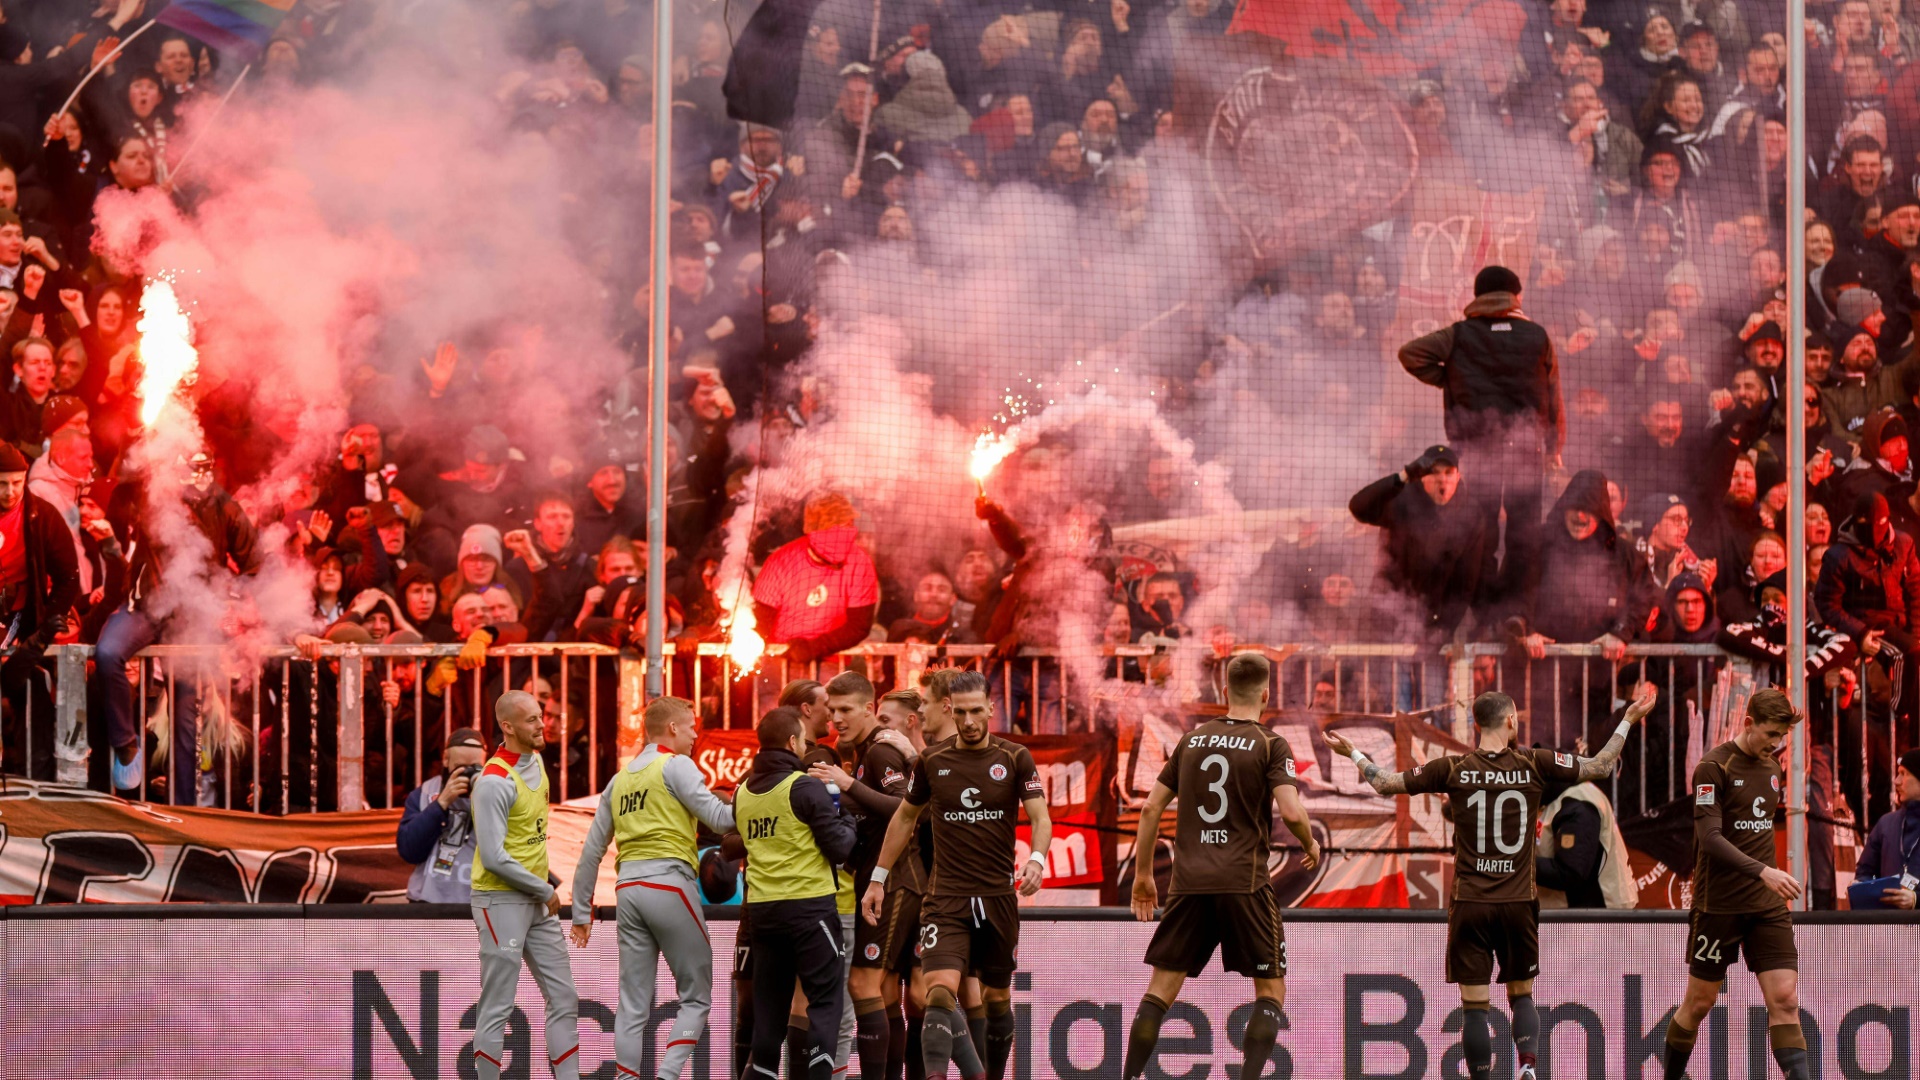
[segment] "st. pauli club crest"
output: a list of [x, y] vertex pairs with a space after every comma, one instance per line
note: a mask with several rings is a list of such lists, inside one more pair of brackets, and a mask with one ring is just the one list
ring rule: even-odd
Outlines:
[[1310, 82], [1298, 75], [1261, 67], [1242, 76], [1218, 103], [1206, 140], [1205, 165], [1210, 193], [1257, 258], [1282, 254], [1315, 236], [1335, 234], [1368, 225], [1387, 215], [1410, 190], [1418, 167], [1414, 139], [1387, 93], [1372, 83], [1331, 75]]

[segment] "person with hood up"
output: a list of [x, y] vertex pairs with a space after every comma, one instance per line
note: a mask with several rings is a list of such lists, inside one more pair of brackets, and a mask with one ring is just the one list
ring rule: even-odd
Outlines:
[[1833, 385], [1821, 389], [1821, 409], [1834, 429], [1844, 432], [1851, 438], [1858, 438], [1867, 418], [1884, 408], [1902, 405], [1902, 374], [1911, 359], [1890, 365], [1881, 363], [1878, 340], [1867, 327], [1844, 323], [1836, 320], [1828, 325], [1827, 333], [1838, 355]]
[[854, 507], [845, 495], [824, 491], [807, 500], [803, 522], [806, 535], [779, 548], [767, 560], [754, 586], [753, 597], [758, 625], [769, 643], [787, 645], [788, 662], [804, 663], [855, 645], [867, 637], [879, 599], [878, 576], [870, 555], [859, 545]]
[[1503, 266], [1489, 265], [1474, 278], [1474, 299], [1466, 308], [1462, 320], [1402, 345], [1398, 360], [1413, 377], [1443, 390], [1444, 429], [1465, 474], [1474, 478], [1489, 517], [1502, 508], [1507, 512], [1506, 559], [1501, 571], [1503, 589], [1511, 593], [1534, 559], [1542, 484], [1549, 465], [1557, 468], [1565, 441], [1565, 420], [1556, 356], [1547, 330], [1526, 318], [1520, 307], [1522, 284], [1517, 274]]
[[886, 104], [874, 112], [874, 124], [888, 135], [916, 143], [946, 144], [968, 133], [972, 124], [972, 116], [959, 105], [949, 84], [944, 63], [931, 51], [917, 50], [905, 60], [906, 85]]
[[1911, 460], [1907, 425], [1901, 416], [1891, 408], [1883, 408], [1868, 416], [1861, 427], [1860, 452], [1840, 478], [1840, 489], [1846, 503], [1856, 503], [1862, 495], [1879, 494], [1891, 505], [1906, 502], [1915, 492], [1915, 480]]
[[[1861, 495], [1825, 557], [1814, 593], [1814, 605], [1821, 620], [1858, 643], [1859, 654], [1876, 662], [1865, 667], [1866, 689], [1874, 716], [1865, 726], [1870, 786], [1865, 798], [1854, 803], [1865, 815], [1885, 804], [1891, 780], [1887, 767], [1893, 744], [1912, 740], [1890, 738], [1912, 726], [1913, 698], [1909, 663], [1920, 627], [1920, 562], [1912, 539], [1894, 529], [1886, 497], [1875, 493]], [[1860, 748], [1849, 751], [1845, 741], [1860, 734], [1859, 725], [1842, 725], [1841, 759], [1860, 760]]]
[[1374, 482], [1353, 496], [1348, 508], [1358, 522], [1381, 527], [1384, 564], [1380, 573], [1388, 587], [1418, 600], [1425, 615], [1424, 631], [1449, 638], [1471, 610], [1482, 602], [1494, 580], [1496, 564], [1495, 545], [1497, 526], [1464, 488], [1457, 455], [1447, 446], [1436, 444], [1397, 473]]
[[[1623, 658], [1627, 644], [1646, 623], [1658, 598], [1647, 577], [1646, 563], [1617, 532], [1605, 476], [1596, 470], [1584, 470], [1574, 475], [1542, 526], [1543, 537], [1536, 556], [1527, 567], [1526, 587], [1516, 600], [1516, 615], [1507, 623], [1528, 656], [1539, 661], [1550, 643], [1593, 643], [1601, 646], [1602, 662], [1574, 659], [1556, 661], [1562, 668], [1557, 685], [1551, 671], [1535, 671], [1535, 715], [1584, 716], [1606, 722], [1613, 690], [1611, 664]], [[1567, 697], [1556, 704], [1550, 697], [1556, 684]], [[1594, 701], [1582, 702], [1583, 687]]]

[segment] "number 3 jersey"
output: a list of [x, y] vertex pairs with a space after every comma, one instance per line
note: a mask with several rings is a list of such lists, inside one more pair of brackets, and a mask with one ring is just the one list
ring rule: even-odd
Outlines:
[[1536, 899], [1534, 848], [1536, 824], [1547, 780], [1577, 782], [1580, 768], [1574, 755], [1545, 750], [1508, 748], [1495, 752], [1477, 750], [1468, 754], [1439, 756], [1407, 775], [1409, 794], [1443, 793], [1449, 797], [1453, 820], [1456, 863], [1453, 900], [1485, 903], [1524, 902]]
[[1170, 894], [1246, 894], [1268, 886], [1273, 787], [1297, 786], [1295, 762], [1287, 741], [1256, 722], [1223, 717], [1204, 723], [1182, 738], [1167, 760], [1157, 780], [1177, 795], [1177, 824]]

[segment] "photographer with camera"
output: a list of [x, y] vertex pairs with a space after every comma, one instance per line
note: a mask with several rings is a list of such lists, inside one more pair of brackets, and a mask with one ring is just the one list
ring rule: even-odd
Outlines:
[[426, 780], [408, 796], [395, 843], [400, 857], [415, 867], [408, 883], [409, 902], [466, 903], [470, 900], [470, 881], [476, 843], [468, 795], [489, 754], [479, 731], [463, 727], [450, 733], [443, 756], [443, 772]]

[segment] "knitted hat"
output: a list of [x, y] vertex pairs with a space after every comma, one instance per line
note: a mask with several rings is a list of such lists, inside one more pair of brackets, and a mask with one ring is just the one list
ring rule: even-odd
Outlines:
[[0, 443], [0, 474], [17, 473], [25, 473], [28, 469], [28, 464], [26, 459], [18, 449], [10, 443]]
[[1473, 285], [1474, 295], [1478, 296], [1493, 292], [1521, 293], [1522, 285], [1517, 274], [1504, 266], [1490, 265], [1483, 268], [1476, 274]]
[[1845, 289], [1841, 292], [1836, 302], [1836, 315], [1842, 322], [1855, 325], [1862, 323], [1874, 313], [1882, 310], [1882, 299], [1871, 289], [1863, 287]]
[[42, 414], [42, 435], [47, 438], [68, 425], [76, 416], [86, 416], [89, 410], [86, 405], [79, 397], [66, 394], [55, 394], [45, 402]]
[[473, 555], [484, 555], [492, 558], [497, 563], [504, 563], [502, 539], [500, 531], [495, 526], [484, 524], [477, 524], [467, 528], [462, 536], [458, 552], [458, 558], [463, 559]]

